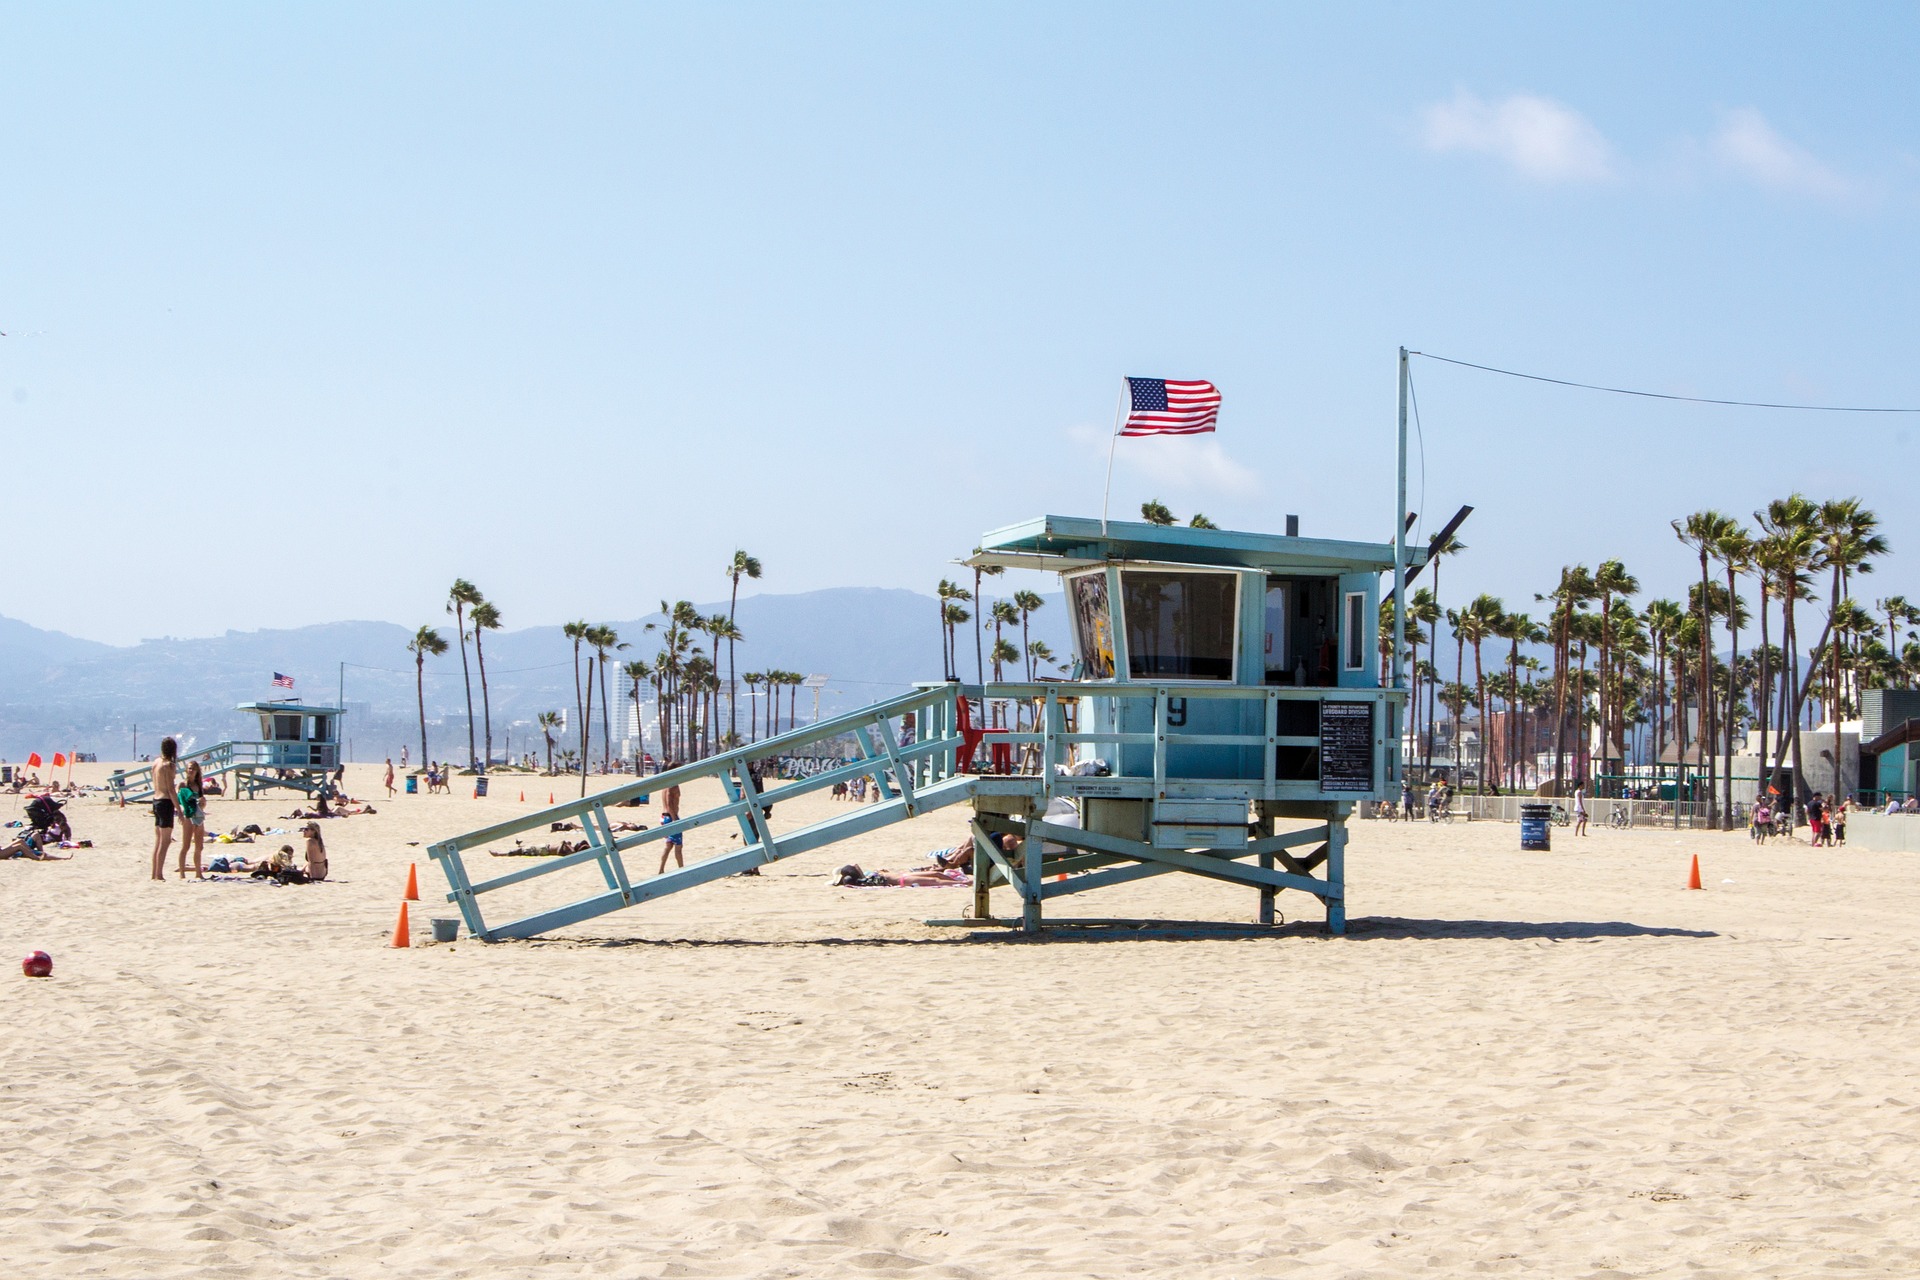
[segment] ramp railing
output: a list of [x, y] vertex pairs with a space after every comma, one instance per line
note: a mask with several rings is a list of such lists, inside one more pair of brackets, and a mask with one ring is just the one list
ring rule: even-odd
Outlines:
[[[962, 743], [954, 702], [958, 685], [936, 685], [883, 701], [856, 711], [435, 843], [427, 850], [448, 877], [447, 900], [457, 906], [470, 933], [484, 940], [529, 937], [744, 871], [971, 797], [975, 779], [956, 773], [956, 751]], [[590, 863], [600, 872], [604, 891], [502, 924], [489, 924], [481, 908], [484, 895]], [[479, 881], [471, 875], [464, 855], [569, 820], [580, 823], [586, 849], [537, 859], [533, 865]], [[631, 875], [624, 855], [691, 830], [726, 821], [736, 822], [743, 847], [644, 879]], [[642, 831], [617, 833], [607, 811], [627, 801], [706, 779], [719, 779], [725, 800]], [[861, 776], [873, 778], [881, 798], [801, 829], [776, 834], [768, 818], [775, 804]], [[858, 757], [763, 794], [750, 765], [849, 734]]]

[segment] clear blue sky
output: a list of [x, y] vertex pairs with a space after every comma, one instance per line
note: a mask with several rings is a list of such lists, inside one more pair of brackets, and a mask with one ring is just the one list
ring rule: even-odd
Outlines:
[[[46, 6], [0, 5], [0, 395], [15, 532], [0, 613], [113, 642], [339, 619], [436, 620], [447, 581], [466, 575], [502, 604], [509, 626], [645, 613], [660, 597], [715, 598], [736, 544], [766, 561], [765, 591], [859, 584], [929, 588], [984, 530], [1046, 511], [1096, 513], [1117, 380], [1127, 374], [1212, 378], [1226, 395], [1216, 438], [1122, 446], [1115, 511], [1152, 496], [1234, 527], [1388, 536], [1395, 350], [1400, 345], [1573, 378], [1731, 397], [1919, 406], [1914, 247], [1920, 172], [1915, 10], [1899, 6], [714, 6]], [[1706, 504], [1741, 513], [1786, 490], [1859, 495], [1883, 513], [1898, 555], [1877, 587], [1920, 591], [1917, 422], [1673, 408], [1534, 387], [1423, 365], [1426, 509], [1478, 506], [1454, 583], [1524, 601], [1565, 562], [1621, 555], [1651, 588], [1677, 592], [1689, 566], [1666, 521]]]

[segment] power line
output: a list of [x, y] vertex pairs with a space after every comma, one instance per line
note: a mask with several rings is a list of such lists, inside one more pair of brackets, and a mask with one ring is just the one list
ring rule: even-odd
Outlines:
[[1842, 406], [1763, 402], [1688, 396], [1591, 384], [1489, 366], [1418, 351], [1408, 351], [1410, 355], [1505, 376], [1580, 389], [1645, 398], [1721, 406], [1803, 411], [1872, 414], [1920, 414], [1920, 408]]

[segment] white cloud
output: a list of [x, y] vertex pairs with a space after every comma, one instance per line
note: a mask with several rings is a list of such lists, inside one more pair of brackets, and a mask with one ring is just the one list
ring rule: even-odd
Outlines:
[[[1122, 438], [1116, 446], [1115, 469], [1149, 480], [1166, 492], [1190, 498], [1214, 495], [1245, 496], [1259, 492], [1259, 476], [1226, 453], [1215, 434], [1195, 436], [1151, 436]], [[1098, 457], [1103, 469], [1110, 438], [1107, 432], [1089, 426], [1069, 427], [1069, 438]]]
[[1493, 155], [1524, 177], [1539, 182], [1585, 182], [1605, 180], [1615, 173], [1613, 150], [1605, 138], [1583, 115], [1551, 99], [1519, 93], [1490, 103], [1462, 89], [1451, 101], [1432, 104], [1424, 113], [1424, 142], [1432, 152], [1461, 151]]
[[1712, 152], [1721, 165], [1763, 186], [1782, 191], [1828, 199], [1843, 199], [1854, 193], [1853, 184], [1805, 150], [1778, 134], [1756, 108], [1740, 108], [1724, 112], [1721, 127], [1712, 140]]

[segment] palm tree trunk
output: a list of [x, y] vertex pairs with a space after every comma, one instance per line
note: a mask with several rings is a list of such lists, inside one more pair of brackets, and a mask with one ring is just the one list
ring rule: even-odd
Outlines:
[[603, 708], [603, 773], [610, 769], [610, 695], [607, 669], [608, 660], [606, 655], [601, 655], [599, 659]]
[[1703, 544], [1700, 552], [1701, 580], [1701, 652], [1697, 680], [1702, 719], [1700, 742], [1708, 773], [1708, 828], [1718, 828], [1717, 760], [1717, 735], [1715, 731], [1715, 702], [1711, 685], [1712, 670], [1711, 641], [1712, 617], [1708, 552]]
[[1758, 573], [1760, 608], [1760, 643], [1756, 697], [1755, 722], [1759, 732], [1759, 748], [1757, 758], [1759, 778], [1756, 785], [1756, 806], [1764, 800], [1772, 783], [1772, 771], [1769, 765], [1769, 715], [1771, 704], [1771, 685], [1772, 677], [1768, 644], [1768, 622], [1769, 588], [1766, 571], [1762, 567]]
[[471, 680], [468, 666], [466, 648], [466, 636], [461, 605], [456, 600], [456, 630], [460, 645], [465, 693], [470, 762], [470, 767], [476, 767], [476, 753], [474, 727], [471, 702]]
[[729, 671], [728, 684], [729, 709], [728, 730], [730, 738], [737, 739], [737, 682], [736, 649], [734, 634], [734, 622], [737, 605], [739, 576], [736, 572], [732, 576], [732, 585], [728, 618]]
[[490, 700], [481, 635], [481, 628], [476, 627], [474, 637], [476, 658], [482, 683], [483, 697], [483, 712], [485, 728], [486, 763], [491, 764], [491, 749]]
[[417, 656], [416, 664], [417, 684], [417, 696], [419, 711], [422, 750], [420, 757], [420, 768], [424, 770], [429, 762], [426, 722], [424, 710], [424, 653]]
[[585, 688], [586, 702], [580, 728], [580, 793], [583, 798], [586, 794], [589, 758], [591, 698], [593, 689], [592, 679], [594, 658], [589, 656]]
[[1727, 826], [1731, 826], [1733, 810], [1733, 741], [1739, 695], [1738, 680], [1738, 606], [1735, 592], [1736, 574], [1733, 562], [1729, 560], [1726, 567], [1729, 592], [1728, 606], [1728, 627], [1731, 638], [1731, 648], [1724, 741], [1728, 767], [1724, 785], [1724, 810]]

